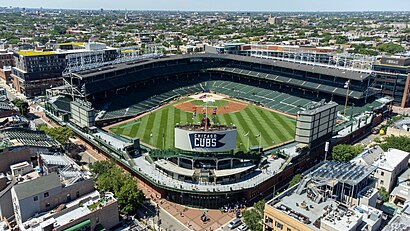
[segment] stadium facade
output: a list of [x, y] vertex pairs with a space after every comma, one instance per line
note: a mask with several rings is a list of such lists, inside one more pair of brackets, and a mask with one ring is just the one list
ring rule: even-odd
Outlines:
[[[326, 107], [322, 99], [339, 102], [338, 112], [343, 111], [346, 97], [349, 101], [349, 115], [355, 114], [355, 110], [350, 107], [352, 102], [359, 111], [382, 112], [386, 110], [386, 105], [377, 101], [378, 90], [373, 87], [374, 78], [371, 71], [308, 63], [294, 62], [228, 54], [192, 54], [142, 59], [130, 62], [108, 65], [93, 69], [81, 71], [64, 76], [65, 86], [50, 92], [51, 99], [47, 102], [46, 111], [50, 117], [69, 126], [83, 139], [101, 152], [114, 159], [145, 183], [159, 192], [161, 196], [178, 203], [202, 207], [215, 208], [240, 200], [250, 202], [272, 193], [272, 188], [284, 187], [294, 174], [310, 167], [323, 157], [323, 140], [312, 149], [306, 150], [296, 149], [296, 153], [276, 158], [262, 156], [258, 147], [257, 155], [237, 155], [228, 144], [230, 150], [218, 149], [217, 140], [213, 141], [200, 140], [196, 143], [195, 139], [211, 139], [226, 136], [228, 140], [236, 128], [218, 128], [209, 134], [207, 128], [192, 128], [180, 126], [175, 128], [181, 138], [175, 141], [176, 152], [148, 147], [141, 148], [150, 151], [149, 155], [141, 154], [136, 139], [132, 141], [110, 134], [98, 128], [147, 113], [178, 98], [201, 92], [212, 92], [236, 98], [289, 114], [297, 115], [299, 111], [310, 110], [312, 102], [321, 102], [319, 107]], [[80, 98], [91, 103], [96, 112], [95, 127], [80, 126], [70, 119], [72, 98]], [[217, 145], [208, 152], [208, 145]], [[222, 129], [224, 134], [219, 134]], [[345, 88], [347, 81], [349, 86]]]
[[[336, 101], [343, 105], [347, 94], [349, 99], [349, 106], [353, 103], [357, 108], [375, 100], [373, 96], [381, 91], [373, 87], [374, 79], [371, 72], [359, 71], [341, 68], [293, 62], [223, 54], [196, 54], [165, 57], [156, 59], [141, 60], [131, 63], [124, 63], [75, 73], [64, 78], [68, 88], [58, 91], [70, 97], [79, 97], [92, 102], [94, 107], [101, 112], [97, 116], [96, 123], [107, 123], [116, 120], [129, 118], [148, 111], [177, 97], [206, 90], [210, 90], [263, 105], [286, 113], [295, 115], [298, 111], [303, 110], [308, 102], [324, 99]], [[350, 81], [349, 91], [345, 87], [346, 81]], [[241, 91], [245, 85], [251, 88]], [[267, 93], [272, 93], [271, 97], [266, 97]]]

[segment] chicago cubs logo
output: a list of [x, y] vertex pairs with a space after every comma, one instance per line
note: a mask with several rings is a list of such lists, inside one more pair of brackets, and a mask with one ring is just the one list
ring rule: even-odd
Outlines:
[[190, 141], [192, 149], [197, 148], [219, 148], [224, 147], [225, 143], [220, 142], [225, 136], [227, 134], [220, 134], [200, 133], [191, 133], [193, 134], [189, 134]]

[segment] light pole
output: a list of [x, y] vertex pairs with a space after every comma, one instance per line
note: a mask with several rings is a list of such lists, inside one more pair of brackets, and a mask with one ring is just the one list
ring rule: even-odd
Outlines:
[[346, 96], [344, 108], [344, 116], [346, 116], [346, 112], [348, 100], [349, 93], [350, 87], [350, 80], [349, 80], [345, 82], [344, 88], [347, 88], [346, 92]]
[[261, 152], [261, 134], [258, 134], [257, 138], [259, 138], [259, 143], [258, 147], [259, 151], [259, 155]]

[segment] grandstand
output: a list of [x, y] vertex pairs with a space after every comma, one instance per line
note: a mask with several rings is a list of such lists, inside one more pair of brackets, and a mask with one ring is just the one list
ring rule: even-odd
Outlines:
[[[373, 80], [369, 72], [341, 69], [275, 60], [267, 60], [258, 58], [233, 55], [196, 54], [194, 55], [181, 55], [116, 64], [95, 69], [82, 71], [65, 77], [66, 82], [71, 92], [65, 94], [82, 98], [92, 102], [94, 107], [98, 112], [97, 121], [104, 121], [132, 117], [149, 111], [180, 97], [200, 92], [209, 91], [215, 92], [251, 102], [289, 114], [295, 114], [299, 111], [304, 110], [309, 103], [319, 101], [323, 99], [336, 101], [343, 106], [347, 92], [349, 100], [348, 114], [354, 104], [353, 112], [370, 111], [383, 105], [372, 96], [377, 93], [371, 88]], [[343, 87], [347, 80], [351, 82], [349, 92]]]
[[[352, 114], [376, 110], [382, 105], [375, 96], [374, 89], [370, 89], [373, 81], [370, 72], [317, 66], [308, 64], [233, 55], [203, 54], [193, 55], [178, 55], [103, 66], [101, 68], [77, 72], [64, 77], [67, 84], [60, 93], [68, 98], [80, 98], [90, 102], [97, 112], [96, 127], [103, 127], [118, 135], [134, 139], [132, 145], [141, 142], [144, 151], [156, 148], [162, 150], [175, 148], [192, 152], [191, 131], [184, 131], [185, 142], [181, 142], [181, 133], [175, 126], [200, 123], [201, 118], [191, 111], [197, 105], [189, 105], [187, 110], [178, 108], [179, 103], [189, 104], [183, 97], [202, 92], [213, 92], [218, 97], [224, 95], [233, 98], [224, 100], [244, 104], [244, 109], [214, 115], [216, 126], [223, 125], [235, 127], [235, 139], [231, 139], [229, 150], [211, 150], [205, 157], [190, 153], [191, 159], [185, 158], [184, 153], [154, 152], [153, 156], [141, 155], [132, 155], [121, 147], [113, 147], [113, 140], [100, 135], [99, 129], [92, 126], [87, 129], [77, 127], [67, 119], [68, 126], [91, 145], [105, 153], [133, 172], [139, 179], [160, 190], [173, 202], [190, 205], [215, 208], [225, 203], [242, 199], [250, 201], [255, 200], [260, 195], [271, 193], [273, 185], [278, 186], [289, 181], [289, 172], [296, 172], [312, 164], [322, 156], [318, 150], [310, 152], [308, 158], [305, 151], [295, 151], [295, 153], [277, 153], [277, 158], [267, 160], [266, 165], [269, 171], [259, 169], [263, 148], [267, 149], [292, 141], [295, 133], [295, 120], [279, 113], [261, 109], [264, 107], [292, 115], [308, 108], [310, 104], [324, 99], [339, 102], [341, 112], [347, 95], [349, 101], [347, 113]], [[246, 157], [247, 152], [258, 153], [258, 159]], [[221, 160], [227, 156], [217, 156], [221, 153], [225, 155], [229, 154], [235, 161]], [[347, 80], [350, 84], [349, 92], [344, 86]], [[235, 99], [251, 102], [255, 105], [239, 102]], [[185, 98], [197, 101], [196, 95]], [[234, 169], [235, 173], [218, 172]], [[64, 104], [53, 103], [53, 109]], [[217, 166], [227, 167], [229, 163], [229, 169], [217, 169]], [[46, 110], [56, 118], [54, 110]], [[185, 147], [181, 143], [191, 143], [190, 147]], [[350, 119], [342, 115], [341, 120], [346, 121]], [[166, 106], [148, 114], [162, 105]], [[175, 155], [184, 157], [176, 160]], [[235, 156], [241, 152], [244, 156]]]
[[[192, 82], [192, 85], [182, 85], [185, 83], [178, 83], [174, 81], [168, 81], [159, 88], [153, 86], [136, 92], [129, 92], [122, 94], [119, 93], [116, 97], [110, 99], [110, 103], [100, 104], [104, 112], [99, 119], [103, 120], [123, 117], [134, 116], [150, 111], [160, 106], [180, 97], [196, 93], [209, 91], [225, 95], [257, 104], [288, 114], [293, 115], [297, 114], [297, 112], [305, 109], [307, 105], [321, 100], [321, 97], [317, 97], [294, 90], [290, 90], [287, 86], [283, 89], [276, 89], [270, 86], [254, 86], [244, 83], [240, 83], [232, 81], [222, 80], [211, 80], [198, 83]], [[363, 105], [358, 104], [354, 109], [354, 114], [365, 111], [369, 111], [382, 105], [383, 104], [376, 101], [373, 101]], [[343, 105], [339, 105], [339, 111], [343, 110]], [[350, 106], [347, 111], [350, 116], [351, 107]], [[152, 95], [155, 91], [163, 93], [156, 93]], [[185, 84], [189, 84], [187, 81]]]

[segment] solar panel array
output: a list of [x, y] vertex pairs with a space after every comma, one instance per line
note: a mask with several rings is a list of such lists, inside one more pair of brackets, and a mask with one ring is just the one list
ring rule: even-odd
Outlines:
[[355, 184], [359, 183], [362, 179], [366, 177], [373, 171], [372, 167], [365, 166], [353, 164], [349, 162], [327, 162], [322, 165], [319, 169], [309, 174], [312, 179], [326, 179], [330, 180], [333, 179], [351, 184]]

